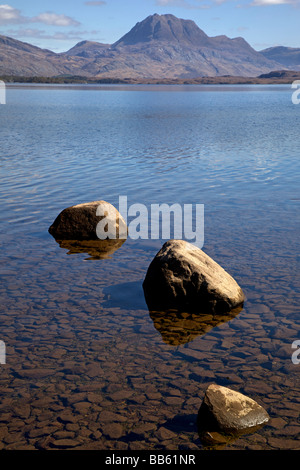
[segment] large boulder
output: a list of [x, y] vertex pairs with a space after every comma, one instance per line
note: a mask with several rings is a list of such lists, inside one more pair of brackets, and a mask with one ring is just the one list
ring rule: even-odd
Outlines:
[[[123, 218], [115, 207], [106, 201], [100, 200], [71, 206], [65, 209], [59, 214], [49, 229], [49, 233], [57, 240], [90, 240], [127, 238], [127, 228]], [[103, 231], [106, 226], [106, 232]], [[100, 235], [104, 233], [103, 237]]]
[[265, 409], [252, 399], [240, 393], [225, 387], [215, 384], [211, 384], [207, 389], [198, 413], [198, 428], [200, 433], [214, 432], [218, 432], [235, 435], [240, 435], [252, 432], [260, 428], [269, 421], [269, 415]]
[[181, 240], [170, 240], [164, 244], [152, 261], [149, 267], [143, 284], [145, 299], [150, 310], [179, 309], [206, 313], [212, 312], [217, 314], [227, 312], [243, 304], [245, 298], [242, 290], [234, 279], [218, 264], [200, 249], [191, 243]]

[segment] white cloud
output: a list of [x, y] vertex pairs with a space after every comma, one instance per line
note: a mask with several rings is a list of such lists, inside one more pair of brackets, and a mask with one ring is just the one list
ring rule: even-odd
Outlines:
[[202, 1], [195, 0], [198, 2], [196, 4], [186, 0], [156, 0], [156, 5], [159, 6], [171, 6], [183, 8], [188, 9], [206, 9], [211, 7], [207, 4], [203, 4]]
[[249, 5], [254, 6], [269, 6], [280, 5], [284, 5], [288, 4], [295, 5], [299, 4], [299, 0], [255, 0]]
[[42, 13], [37, 16], [33, 17], [26, 17], [21, 14], [21, 11], [7, 4], [0, 4], [0, 25], [17, 24], [36, 23], [40, 23], [44, 24], [64, 27], [69, 26], [77, 26], [81, 24], [74, 19], [68, 16], [61, 14], [57, 14], [52, 12], [48, 12]]
[[17, 38], [17, 39], [22, 38], [50, 39], [71, 41], [69, 40], [81, 40], [89, 35], [94, 34], [98, 34], [98, 31], [81, 31], [75, 30], [77, 31], [60, 32], [56, 32], [52, 34], [48, 33], [44, 30], [32, 28], [26, 28], [22, 29], [12, 29], [5, 31], [9, 36]]
[[90, 6], [102, 6], [107, 4], [107, 2], [105, 1], [87, 1], [86, 0], [85, 5]]
[[43, 23], [48, 25], [63, 26], [78, 26], [80, 23], [77, 21], [68, 16], [62, 14], [58, 14], [50, 12], [45, 12], [47, 13], [42, 13], [39, 15], [31, 19], [31, 22], [38, 22]]
[[8, 24], [15, 24], [26, 23], [27, 19], [21, 15], [21, 14], [20, 10], [14, 8], [7, 4], [1, 4], [0, 7], [0, 23], [1, 25]]
[[[160, 6], [164, 6], [177, 7], [188, 9], [205, 9], [210, 8], [215, 5], [220, 5], [231, 2], [235, 1], [237, 0], [208, 0], [208, 3], [204, 3], [205, 0], [156, 0], [156, 5]], [[285, 5], [300, 6], [300, 0], [254, 0], [250, 3], [237, 4], [237, 8], [246, 8], [250, 6], [268, 6]]]

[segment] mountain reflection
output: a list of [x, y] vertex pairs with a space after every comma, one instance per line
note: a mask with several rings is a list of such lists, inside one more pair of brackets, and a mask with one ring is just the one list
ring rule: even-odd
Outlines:
[[225, 314], [219, 315], [182, 312], [172, 309], [164, 311], [150, 311], [149, 313], [155, 327], [160, 333], [164, 342], [170, 345], [176, 346], [184, 344], [194, 340], [197, 336], [201, 336], [207, 333], [213, 328], [229, 321], [238, 315], [244, 307], [240, 306]]

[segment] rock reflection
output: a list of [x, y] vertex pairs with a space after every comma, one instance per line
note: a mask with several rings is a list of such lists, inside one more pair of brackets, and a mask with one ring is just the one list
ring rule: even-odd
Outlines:
[[204, 449], [209, 450], [223, 450], [229, 445], [234, 442], [238, 439], [238, 436], [227, 435], [225, 434], [214, 431], [207, 431], [205, 432], [199, 432], [199, 437], [202, 445]]
[[107, 259], [111, 258], [114, 253], [121, 247], [126, 240], [124, 239], [109, 239], [105, 240], [56, 240], [60, 247], [68, 250], [67, 255], [85, 253], [89, 255], [89, 258], [85, 258], [88, 260], [96, 260]]
[[237, 316], [243, 308], [240, 306], [227, 313], [222, 315], [210, 314], [205, 314], [182, 312], [174, 309], [170, 309], [165, 311], [150, 311], [149, 313], [155, 327], [160, 333], [164, 342], [170, 345], [176, 346], [187, 343], [194, 340], [197, 336], [201, 336], [205, 334], [215, 327], [227, 322]]
[[240, 432], [235, 434], [227, 434], [215, 429], [202, 429], [198, 424], [198, 430], [199, 438], [204, 449], [209, 450], [222, 450], [231, 445], [241, 437], [246, 434], [248, 435], [253, 434], [263, 427], [265, 425], [263, 424], [253, 428], [252, 430], [248, 430], [244, 432]]

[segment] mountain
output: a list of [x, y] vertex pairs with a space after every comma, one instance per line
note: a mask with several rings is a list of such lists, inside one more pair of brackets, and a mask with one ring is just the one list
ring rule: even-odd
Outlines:
[[73, 56], [87, 58], [89, 59], [94, 58], [94, 59], [101, 56], [102, 55], [104, 50], [110, 47], [110, 45], [91, 41], [82, 41], [77, 44], [72, 48], [64, 54], [68, 56]]
[[210, 37], [191, 20], [180, 19], [170, 14], [163, 15], [153, 14], [135, 25], [131, 30], [112, 45], [88, 41], [82, 41], [66, 52], [57, 54], [48, 50], [38, 48], [17, 40], [0, 36], [0, 75], [46, 76], [73, 75], [100, 78], [161, 79], [165, 78], [170, 79], [230, 75], [235, 76], [256, 76], [276, 70], [287, 68], [256, 51], [241, 37], [231, 39], [226, 36]]
[[141, 43], [149, 43], [153, 41], [168, 43], [177, 43], [190, 46], [200, 46], [206, 44], [209, 38], [192, 20], [181, 20], [170, 14], [162, 15], [155, 14], [138, 23], [126, 34], [118, 41], [114, 45], [114, 47], [140, 44]]
[[53, 76], [73, 73], [71, 74], [79, 73], [82, 65], [80, 61], [76, 58], [61, 57], [60, 55], [46, 49], [41, 49], [35, 46], [10, 38], [0, 35], [0, 75], [33, 76]]
[[84, 67], [86, 72], [98, 77], [117, 76], [121, 78], [193, 78], [199, 76], [215, 76], [226, 75], [255, 76], [278, 69], [278, 64], [264, 57], [256, 51], [242, 38], [231, 39], [225, 36], [209, 37], [193, 21], [180, 19], [171, 14], [163, 15], [154, 14], [139, 22], [126, 34], [110, 47], [103, 49], [102, 54]]
[[268, 59], [273, 60], [281, 64], [294, 70], [300, 70], [300, 48], [295, 48], [279, 46], [275, 46], [277, 47], [273, 47], [260, 51], [260, 52], [264, 57]]

